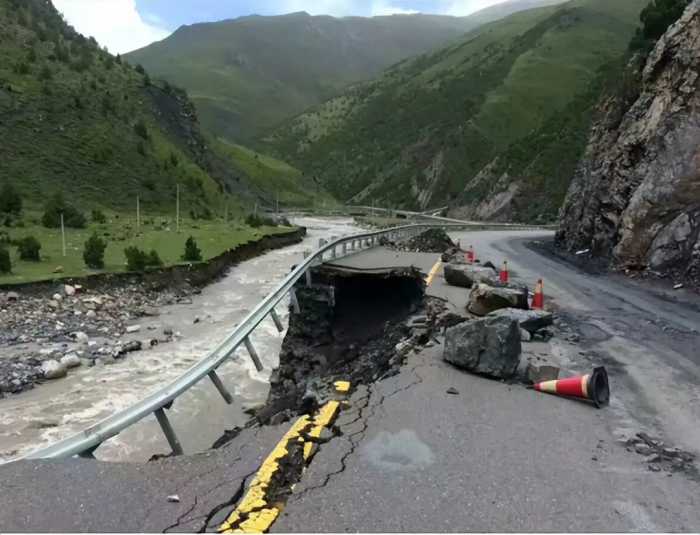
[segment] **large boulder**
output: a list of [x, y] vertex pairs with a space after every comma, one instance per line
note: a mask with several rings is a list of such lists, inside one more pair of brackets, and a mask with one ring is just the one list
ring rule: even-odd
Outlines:
[[536, 332], [541, 329], [551, 326], [553, 323], [553, 314], [542, 310], [527, 310], [512, 308], [504, 308], [489, 313], [489, 316], [500, 317], [504, 317], [518, 321], [520, 327], [531, 334]]
[[67, 367], [56, 360], [46, 360], [41, 365], [41, 370], [45, 379], [56, 379], [64, 377], [67, 375]]
[[484, 316], [499, 309], [512, 308], [527, 310], [529, 309], [528, 298], [528, 292], [526, 288], [501, 287], [495, 287], [481, 283], [473, 287], [469, 297], [469, 301], [467, 307], [470, 312], [479, 316]]
[[498, 278], [498, 273], [492, 268], [474, 265], [460, 264], [455, 264], [451, 263], [444, 266], [444, 273], [447, 283], [453, 286], [468, 288], [472, 288], [474, 284], [484, 283], [492, 285], [497, 284]]
[[506, 318], [491, 317], [474, 320], [449, 328], [446, 332], [443, 359], [459, 367], [475, 373], [483, 374], [497, 378], [509, 378], [514, 375], [519, 365], [521, 350], [520, 330], [517, 321]]

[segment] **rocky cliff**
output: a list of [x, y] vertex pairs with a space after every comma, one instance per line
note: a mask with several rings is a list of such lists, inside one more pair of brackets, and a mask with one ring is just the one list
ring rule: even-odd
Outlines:
[[559, 245], [570, 250], [589, 249], [594, 256], [609, 258], [612, 267], [652, 270], [700, 280], [700, 1], [694, 0], [679, 21], [674, 24], [658, 42], [643, 66], [631, 98], [619, 96], [607, 98], [602, 104], [600, 119], [593, 127], [586, 154], [577, 171], [560, 214], [561, 224], [557, 239]]

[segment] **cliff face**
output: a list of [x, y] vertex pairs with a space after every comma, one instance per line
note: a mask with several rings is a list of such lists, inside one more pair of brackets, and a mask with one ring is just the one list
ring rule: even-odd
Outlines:
[[560, 214], [561, 226], [557, 238], [560, 245], [571, 250], [590, 248], [594, 255], [609, 257], [613, 267], [647, 268], [693, 278], [700, 278], [700, 0], [694, 0], [679, 21], [659, 40], [642, 71], [638, 97], [626, 106], [619, 98], [603, 101], [601, 118], [593, 128], [585, 156], [577, 171]]

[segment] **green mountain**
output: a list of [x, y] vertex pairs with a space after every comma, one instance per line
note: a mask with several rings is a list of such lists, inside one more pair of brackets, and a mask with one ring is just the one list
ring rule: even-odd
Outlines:
[[[220, 150], [201, 133], [195, 109], [185, 93], [163, 82], [157, 82], [141, 69], [136, 69], [101, 49], [93, 39], [87, 39], [66, 24], [51, 3], [44, 0], [0, 0], [0, 180], [15, 184], [30, 205], [42, 205], [47, 196], [59, 191], [84, 210], [97, 206], [119, 209], [132, 207], [138, 194], [145, 209], [157, 210], [174, 207], [177, 183], [189, 212], [204, 216], [222, 210], [229, 196], [242, 201], [254, 200], [271, 205], [280, 185], [268, 188], [258, 177], [266, 168], [263, 164], [251, 171], [258, 174], [253, 177], [242, 167], [244, 163], [226, 151]], [[300, 204], [308, 204], [318, 195], [300, 173], [293, 172], [292, 197]], [[291, 172], [286, 168], [280, 175], [288, 178]]]
[[152, 73], [188, 90], [199, 111], [203, 125], [217, 135], [239, 141], [253, 138], [311, 107], [337, 95], [351, 84], [371, 79], [396, 62], [439, 48], [477, 26], [533, 4], [550, 4], [559, 0], [516, 0], [467, 18], [426, 15], [399, 15], [369, 18], [349, 17], [311, 16], [304, 12], [272, 17], [253, 16], [213, 23], [183, 26], [166, 39], [126, 56], [131, 63], [143, 65]]
[[591, 115], [603, 85], [614, 78], [636, 28], [639, 14], [648, 0], [574, 0], [564, 4], [520, 12], [472, 31], [458, 42], [439, 51], [397, 64], [375, 81], [359, 84], [315, 109], [293, 119], [260, 142], [261, 147], [286, 159], [329, 188], [339, 200], [361, 203], [373, 201], [418, 209], [449, 203], [455, 215], [506, 220], [554, 220], [584, 146]]

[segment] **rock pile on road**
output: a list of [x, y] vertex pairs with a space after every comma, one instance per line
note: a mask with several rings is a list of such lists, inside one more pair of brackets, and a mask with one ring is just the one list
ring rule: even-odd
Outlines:
[[468, 311], [478, 316], [483, 316], [500, 309], [511, 308], [527, 310], [529, 309], [527, 288], [520, 289], [512, 287], [495, 287], [483, 283], [474, 286], [469, 296]]
[[429, 229], [414, 237], [404, 242], [389, 244], [396, 250], [411, 252], [420, 252], [443, 253], [451, 249], [457, 250], [456, 244], [452, 241], [444, 230], [440, 229]]
[[445, 345], [443, 355], [444, 360], [469, 371], [501, 379], [510, 379], [515, 373], [519, 365], [522, 348], [521, 344], [520, 329], [516, 320], [504, 317], [488, 317], [481, 319], [469, 321], [447, 329], [445, 335]]
[[460, 264], [449, 263], [444, 266], [444, 273], [447, 283], [453, 286], [471, 289], [474, 284], [484, 283], [495, 287], [498, 283], [498, 274], [494, 268], [476, 265]]
[[[63, 285], [46, 295], [26, 295], [15, 292], [0, 293], [0, 314], [2, 321], [0, 332], [0, 396], [6, 393], [18, 393], [31, 388], [41, 381], [65, 376], [69, 369], [80, 365], [109, 364], [131, 352], [140, 350], [143, 346], [142, 341], [121, 339], [128, 333], [139, 331], [131, 324], [140, 317], [157, 315], [160, 306], [191, 301], [189, 296], [196, 290], [180, 287], [177, 292], [158, 290], [136, 282], [122, 286], [109, 288], [100, 292], [84, 292], [80, 287]], [[151, 345], [171, 341], [173, 332], [147, 341]]]
[[677, 448], [671, 447], [666, 444], [660, 439], [654, 438], [642, 432], [626, 441], [627, 450], [632, 451], [644, 457], [650, 471], [659, 472], [663, 470], [668, 472], [685, 471], [692, 471], [698, 473], [694, 463], [695, 459], [695, 455]]

